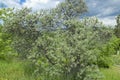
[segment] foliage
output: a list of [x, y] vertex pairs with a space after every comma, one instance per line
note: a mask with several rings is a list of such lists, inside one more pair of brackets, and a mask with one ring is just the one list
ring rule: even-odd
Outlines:
[[[95, 65], [96, 61], [96, 57], [94, 54], [94, 48], [95, 48], [94, 44], [95, 34], [91, 33], [91, 28], [88, 28], [81, 23], [80, 21], [75, 20], [71, 20], [64, 23], [68, 27], [67, 30], [63, 30], [59, 29], [55, 31], [51, 32], [43, 32], [41, 36], [38, 39], [32, 52], [31, 53], [30, 57], [35, 63], [37, 70], [38, 73], [39, 71], [41, 75], [45, 75], [45, 74], [51, 77], [56, 75], [58, 77], [64, 76], [64, 80], [70, 80], [74, 79], [76, 80], [80, 79], [82, 80], [95, 79], [99, 78], [97, 76], [98, 71], [97, 70], [97, 66]], [[44, 76], [40, 78], [42, 79], [46, 78]], [[92, 48], [91, 46], [92, 44]], [[64, 75], [61, 75], [62, 74]]]
[[4, 23], [4, 31], [12, 35], [13, 36], [13, 40], [12, 45], [13, 47], [17, 52], [21, 58], [26, 58], [27, 54], [28, 54], [30, 49], [31, 49], [32, 45], [32, 43], [36, 40], [39, 33], [36, 29], [36, 26], [35, 26], [37, 23], [38, 18], [37, 14], [32, 14], [30, 9], [25, 8], [22, 10], [18, 10], [15, 12], [14, 12], [12, 17], [7, 19]]
[[115, 26], [114, 31], [115, 34], [118, 39], [116, 39], [116, 44], [117, 42], [116, 47], [116, 51], [119, 55], [120, 49], [120, 41], [119, 43], [120, 37], [120, 15], [118, 15], [116, 21], [117, 25]]
[[[12, 49], [10, 45], [11, 45], [12, 40], [12, 36], [9, 34], [3, 32], [2, 30], [4, 25], [0, 24], [0, 59], [5, 59], [9, 60], [11, 56], [15, 55], [17, 55], [13, 53], [15, 53], [13, 49]], [[0, 9], [0, 16], [1, 20], [5, 21], [7, 17], [8, 17], [12, 14], [8, 13], [11, 9]], [[7, 11], [8, 11], [8, 12], [7, 13]]]
[[110, 27], [105, 26], [105, 25], [100, 22], [99, 21], [96, 17], [92, 17], [90, 18], [86, 18], [81, 21], [85, 24], [83, 25], [85, 25], [93, 30], [90, 32], [95, 33], [96, 33], [95, 36], [96, 34], [96, 39], [95, 42], [96, 40], [95, 46], [95, 51], [94, 49], [95, 53], [95, 54], [97, 57], [97, 65], [100, 67], [106, 67], [106, 68], [110, 67], [111, 64], [112, 66], [112, 61], [111, 57], [114, 53], [115, 52], [114, 48], [115, 48], [113, 45], [114, 42], [112, 41], [116, 38], [111, 37], [113, 36], [113, 29]]
[[61, 18], [64, 20], [68, 20], [73, 18], [77, 18], [83, 13], [87, 11], [87, 7], [84, 1], [85, 0], [64, 0], [66, 1], [62, 3], [57, 6], [56, 11], [58, 14], [59, 15], [58, 18], [60, 17]]
[[112, 56], [114, 63], [114, 65], [120, 65], [120, 55], [114, 55]]
[[[114, 52], [110, 51], [115, 47], [110, 47], [108, 46], [112, 46], [110, 40], [112, 36], [112, 29], [105, 26], [101, 23], [95, 18], [87, 18], [82, 20], [78, 20], [79, 16], [83, 13], [87, 11], [86, 6], [83, 0], [64, 0], [66, 1], [60, 4], [55, 8], [50, 10], [41, 10], [38, 12], [34, 12], [27, 8], [19, 9], [21, 10], [10, 11], [10, 13], [12, 13], [11, 17], [7, 18], [4, 22], [4, 31], [8, 33], [13, 36], [13, 39], [12, 44], [14, 49], [18, 52], [20, 57], [23, 58], [30, 60], [34, 66], [35, 68], [33, 75], [34, 74], [40, 75], [40, 79], [44, 80], [45, 79], [49, 77], [49, 79], [58, 78], [61, 80], [79, 80], [77, 79], [84, 80], [98, 80], [99, 78], [99, 74], [98, 65], [108, 66], [110, 61], [109, 56]], [[62, 76], [64, 76], [64, 79], [62, 79]]]
[[117, 25], [116, 25], [114, 30], [115, 34], [119, 39], [120, 37], [120, 15], [118, 15], [116, 21]]
[[0, 20], [4, 21], [11, 17], [13, 13], [12, 11], [15, 9], [9, 8], [1, 8], [0, 11]]
[[10, 35], [9, 35], [5, 33], [1, 32], [1, 28], [0, 31], [0, 59], [6, 59], [4, 58], [10, 55], [10, 54], [13, 55], [11, 54], [13, 51], [11, 47], [10, 48], [11, 40]]

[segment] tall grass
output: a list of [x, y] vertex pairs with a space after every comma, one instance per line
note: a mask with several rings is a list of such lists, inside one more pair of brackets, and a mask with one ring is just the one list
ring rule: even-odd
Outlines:
[[113, 54], [112, 59], [114, 63], [114, 66], [111, 67], [107, 69], [104, 68], [100, 69], [104, 76], [104, 79], [102, 80], [120, 80], [120, 55], [114, 55]]
[[6, 61], [4, 60], [0, 60], [0, 80], [34, 80], [34, 78], [30, 76], [27, 76], [25, 73], [25, 67], [24, 69], [25, 65], [24, 67], [24, 62], [19, 61], [17, 60], [18, 61], [14, 60], [11, 62]]
[[120, 80], [120, 66], [114, 66], [108, 69], [101, 69], [101, 73], [102, 72], [104, 76], [103, 80]]
[[[39, 75], [37, 79], [33, 76], [32, 75], [32, 71], [33, 73], [34, 66], [31, 66], [28, 62], [15, 59], [10, 61], [0, 60], [0, 80], [41, 80], [41, 78]], [[107, 69], [101, 68], [103, 69], [100, 69], [104, 76], [105, 77], [101, 80], [120, 80], [120, 65], [116, 65], [116, 66], [111, 67]], [[55, 77], [50, 77], [46, 75], [47, 76], [43, 76], [47, 79], [45, 80], [64, 80], [64, 76], [58, 77], [59, 78]], [[69, 75], [68, 77], [70, 78]]]

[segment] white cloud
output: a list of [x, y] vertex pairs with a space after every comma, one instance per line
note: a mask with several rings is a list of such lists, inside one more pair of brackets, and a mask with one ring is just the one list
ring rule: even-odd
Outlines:
[[86, 0], [86, 1], [88, 8], [89, 12], [87, 16], [95, 16], [99, 18], [104, 24], [109, 25], [115, 25], [116, 23], [115, 16], [119, 15], [120, 13], [120, 7], [119, 9], [120, 5], [119, 2], [120, 4], [120, 0]]
[[97, 15], [99, 17], [108, 15], [113, 13], [114, 11], [114, 7], [110, 7], [108, 8], [104, 8], [100, 11], [102, 12]]
[[52, 8], [56, 6], [58, 4], [59, 4], [60, 1], [54, 0], [26, 0], [26, 2], [24, 2], [21, 6], [20, 1], [21, 0], [0, 0], [0, 2], [1, 2], [8, 6], [9, 7], [13, 7], [17, 8], [26, 7], [31, 8], [35, 10], [38, 10], [43, 8], [44, 9], [48, 8], [46, 9], [51, 8]]
[[[26, 0], [26, 2], [24, 4], [46, 4], [51, 0]], [[26, 5], [28, 6], [30, 5]]]
[[13, 7], [17, 7], [17, 8], [22, 6], [18, 3], [20, 3], [20, 0], [0, 0], [0, 2], [4, 3], [6, 5], [11, 8]]
[[100, 22], [101, 21], [106, 25], [111, 25], [112, 26], [116, 25], [116, 22], [115, 17], [107, 17], [103, 18], [99, 18]]
[[[48, 3], [49, 2], [49, 0], [36, 0], [37, 1], [41, 3]], [[34, 0], [35, 1], [35, 0]]]

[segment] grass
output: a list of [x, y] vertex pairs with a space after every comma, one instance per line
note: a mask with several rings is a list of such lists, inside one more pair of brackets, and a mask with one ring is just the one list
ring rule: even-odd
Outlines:
[[23, 62], [16, 60], [18, 61], [13, 60], [15, 61], [10, 62], [2, 60], [0, 60], [0, 80], [34, 80], [32, 77], [28, 76], [25, 74]]
[[[37, 80], [35, 78], [31, 76], [31, 75], [32, 71], [31, 73], [33, 67], [30, 68], [28, 64], [28, 66], [25, 66], [26, 62], [24, 61], [18, 60], [17, 59], [10, 61], [0, 60], [0, 80]], [[111, 67], [108, 69], [103, 69], [105, 68], [100, 69], [104, 76], [104, 79], [101, 80], [120, 80], [120, 65], [116, 65], [116, 66]], [[38, 80], [40, 80], [39, 78]], [[60, 80], [59, 78], [58, 80]]]
[[113, 57], [112, 57], [114, 62], [114, 66], [111, 67], [107, 69], [100, 69], [104, 76], [104, 79], [102, 80], [120, 80], [120, 55], [113, 55]]
[[101, 71], [104, 75], [104, 79], [102, 80], [120, 80], [120, 65], [115, 65], [117, 66], [114, 66], [108, 69], [101, 69]]

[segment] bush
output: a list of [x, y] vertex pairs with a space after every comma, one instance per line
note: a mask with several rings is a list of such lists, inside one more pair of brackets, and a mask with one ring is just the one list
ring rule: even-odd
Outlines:
[[[95, 34], [97, 33], [91, 33], [92, 29], [85, 26], [79, 21], [75, 20], [65, 21], [65, 26], [67, 26], [67, 29], [65, 30], [60, 30], [45, 32], [43, 32], [34, 45], [33, 49], [30, 54], [29, 57], [36, 67], [36, 69], [35, 73], [39, 73], [41, 75], [41, 79], [52, 78], [59, 78], [61, 79], [61, 76], [64, 76], [64, 79], [61, 80], [78, 80], [78, 79], [83, 80], [87, 80], [91, 79], [94, 80], [98, 79], [99, 71], [96, 64], [95, 65], [97, 58], [96, 60], [96, 56], [94, 52], [95, 46], [94, 44], [96, 43], [96, 38]], [[49, 77], [46, 77], [47, 76]]]

